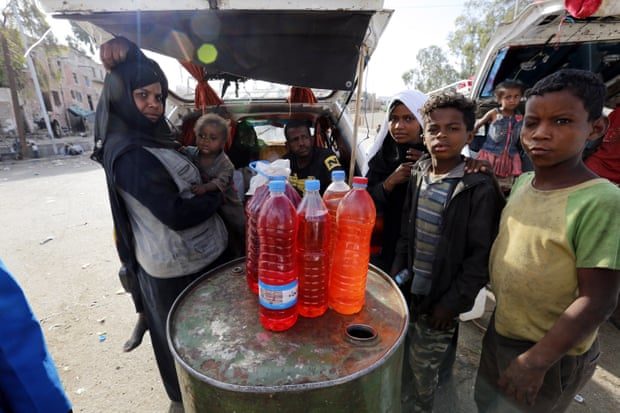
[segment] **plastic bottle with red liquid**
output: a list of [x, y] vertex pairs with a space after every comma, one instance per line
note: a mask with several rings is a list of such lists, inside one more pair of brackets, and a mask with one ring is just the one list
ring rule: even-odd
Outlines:
[[285, 331], [294, 325], [298, 317], [297, 303], [298, 297], [298, 274], [295, 255], [298, 221], [295, 207], [285, 194], [286, 182], [277, 180], [269, 183], [270, 194], [260, 211], [258, 219], [258, 233], [260, 246], [258, 263], [259, 319], [264, 328], [273, 331]]
[[333, 260], [333, 255], [336, 238], [336, 217], [337, 209], [343, 197], [349, 192], [351, 188], [345, 181], [345, 172], [341, 170], [337, 170], [331, 172], [332, 183], [328, 186], [323, 195], [323, 199], [328, 210], [330, 221], [330, 237], [328, 249], [329, 270], [331, 267]]
[[333, 262], [330, 275], [328, 294], [328, 306], [340, 314], [356, 314], [362, 309], [365, 299], [365, 291], [370, 251], [370, 241], [376, 215], [375, 205], [367, 190], [367, 178], [354, 177], [351, 190], [341, 201], [337, 211], [337, 227], [336, 244], [333, 254]]
[[[253, 293], [258, 294], [258, 272], [259, 244], [258, 229], [257, 225], [259, 212], [261, 208], [269, 196], [269, 190], [268, 183], [257, 188], [254, 194], [246, 204], [245, 210], [246, 218], [246, 274], [248, 286]], [[301, 198], [295, 189], [287, 182], [286, 182], [285, 193], [296, 208], [300, 202]], [[270, 182], [276, 180], [287, 181], [285, 176], [272, 176], [268, 178]]]
[[299, 276], [299, 288], [298, 309], [299, 315], [312, 318], [322, 316], [327, 309], [328, 263], [328, 251], [330, 231], [328, 211], [319, 192], [320, 186], [320, 181], [307, 179], [305, 183], [305, 194], [297, 210], [298, 218], [297, 249], [297, 257]]

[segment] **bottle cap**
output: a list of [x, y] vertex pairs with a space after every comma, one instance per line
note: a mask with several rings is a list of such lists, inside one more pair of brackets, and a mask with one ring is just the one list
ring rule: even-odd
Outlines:
[[364, 177], [354, 177], [352, 182], [355, 186], [355, 184], [360, 185], [366, 187], [368, 183], [368, 179]]
[[334, 170], [336, 171], [332, 171], [331, 175], [332, 181], [344, 181], [345, 179], [345, 172], [342, 170]]
[[269, 176], [269, 181], [285, 181], [287, 179], [286, 176], [278, 175], [276, 176]]
[[276, 192], [283, 193], [285, 190], [285, 181], [281, 180], [273, 180], [269, 182], [269, 188], [270, 192]]
[[305, 190], [308, 191], [318, 191], [320, 188], [320, 181], [312, 179], [306, 179], [305, 182]]

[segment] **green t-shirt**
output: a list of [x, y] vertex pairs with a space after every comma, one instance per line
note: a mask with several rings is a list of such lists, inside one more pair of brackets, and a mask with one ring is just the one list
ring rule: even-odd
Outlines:
[[[535, 189], [532, 185], [533, 173], [528, 173], [521, 176], [516, 182], [501, 218], [499, 234], [493, 245], [490, 258], [490, 273], [491, 285], [497, 301], [495, 321], [498, 333], [509, 338], [538, 342], [551, 328], [560, 316], [578, 296], [577, 268], [593, 268], [620, 269], [620, 190], [605, 179], [594, 179], [571, 187], [545, 191]], [[596, 336], [596, 332], [568, 352], [572, 355], [582, 354], [589, 349]]]

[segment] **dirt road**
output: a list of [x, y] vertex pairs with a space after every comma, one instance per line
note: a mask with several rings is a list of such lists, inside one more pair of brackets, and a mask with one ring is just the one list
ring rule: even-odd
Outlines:
[[18, 164], [0, 163], [0, 255], [21, 283], [42, 326], [68, 395], [74, 404], [74, 412], [165, 412], [168, 406], [167, 398], [160, 382], [148, 336], [139, 348], [130, 353], [122, 353], [122, 345], [132, 330], [135, 316], [130, 296], [120, 293], [121, 287], [117, 275], [119, 264], [113, 245], [111, 220], [103, 170], [85, 156], [51, 160], [30, 161]]
[[[121, 349], [133, 326], [135, 316], [130, 297], [122, 293], [117, 274], [119, 263], [112, 243], [112, 226], [103, 171], [85, 155], [54, 160], [50, 159], [17, 163], [0, 162], [0, 256], [20, 281], [41, 323], [48, 343], [76, 412], [127, 412], [146, 413], [167, 411], [168, 401], [159, 379], [148, 336], [140, 347], [131, 353], [123, 353]], [[602, 357], [595, 377], [581, 393], [585, 400], [582, 404], [575, 402], [569, 411], [573, 413], [620, 411], [620, 331], [607, 322], [601, 330]], [[471, 323], [462, 323], [454, 380], [439, 393], [436, 408], [438, 412], [466, 413], [476, 411], [472, 399], [474, 377], [480, 349], [481, 331]]]

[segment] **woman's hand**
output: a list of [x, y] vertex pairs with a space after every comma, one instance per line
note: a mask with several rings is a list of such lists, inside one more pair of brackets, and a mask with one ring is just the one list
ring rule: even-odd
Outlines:
[[413, 167], [413, 162], [406, 162], [399, 165], [395, 171], [384, 181], [383, 186], [384, 190], [389, 193], [392, 192], [395, 186], [402, 183], [408, 182], [411, 175], [412, 165]]
[[208, 193], [206, 185], [202, 184], [200, 185], [193, 185], [191, 188], [191, 192], [197, 195], [204, 195], [207, 191]]
[[122, 37], [116, 37], [104, 43], [100, 46], [100, 58], [106, 70], [110, 71], [112, 68], [126, 60], [128, 51], [129, 51], [131, 44], [128, 40]]
[[413, 148], [409, 148], [407, 151], [406, 155], [406, 159], [409, 161], [414, 162], [418, 161], [420, 157], [425, 153], [421, 151]]

